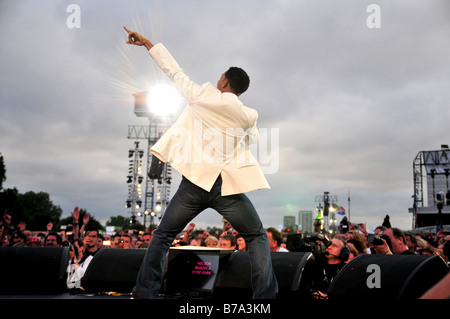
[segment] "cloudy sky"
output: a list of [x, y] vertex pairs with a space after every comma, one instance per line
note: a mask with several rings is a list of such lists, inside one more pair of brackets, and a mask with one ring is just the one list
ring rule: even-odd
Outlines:
[[[75, 205], [86, 208], [94, 217], [103, 222], [116, 215], [130, 216], [124, 206], [127, 196], [128, 150], [135, 145], [127, 137], [128, 125], [147, 125], [146, 119], [135, 117], [133, 93], [146, 90], [166, 80], [143, 48], [128, 46], [122, 26], [141, 32], [155, 42], [163, 42], [193, 81], [216, 83], [222, 72], [232, 65], [243, 67], [251, 76], [251, 87], [241, 98], [246, 105], [259, 111], [259, 128], [279, 133], [277, 152], [270, 158], [277, 169], [266, 175], [272, 190], [253, 191], [248, 194], [259, 212], [265, 227], [278, 226], [286, 215], [297, 216], [298, 210], [313, 210], [317, 206], [316, 197], [327, 191], [338, 198], [338, 204], [348, 210], [349, 193], [351, 220], [374, 226], [381, 224], [385, 215], [390, 215], [392, 225], [405, 229], [411, 228], [412, 218], [407, 209], [412, 206], [413, 184], [413, 160], [421, 150], [438, 150], [441, 144], [449, 144], [450, 50], [450, 2], [446, 0], [354, 0], [338, 1], [314, 0], [142, 1], [108, 0], [86, 1], [79, 0], [61, 1], [1, 0], [0, 8], [0, 151], [4, 157], [7, 171], [6, 188], [17, 187], [20, 192], [48, 192], [54, 204], [63, 208], [63, 217], [68, 216]], [[194, 220], [200, 227], [221, 226], [221, 217], [213, 211], [206, 211]], [[67, 9], [72, 3], [80, 7], [79, 29], [70, 24], [72, 11]]]

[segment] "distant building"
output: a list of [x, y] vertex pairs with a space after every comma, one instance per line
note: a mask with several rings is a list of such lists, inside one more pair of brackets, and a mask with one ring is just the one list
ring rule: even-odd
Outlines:
[[299, 229], [302, 229], [303, 233], [312, 233], [313, 231], [313, 221], [314, 223], [313, 216], [313, 212], [311, 211], [299, 211], [298, 217], [299, 223]]
[[283, 227], [290, 227], [295, 225], [296, 226], [295, 216], [284, 216], [283, 221]]

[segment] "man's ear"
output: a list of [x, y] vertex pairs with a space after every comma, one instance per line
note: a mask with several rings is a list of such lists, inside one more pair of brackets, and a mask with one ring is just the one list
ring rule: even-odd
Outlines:
[[224, 89], [230, 86], [229, 81], [226, 77], [223, 82], [223, 87]]

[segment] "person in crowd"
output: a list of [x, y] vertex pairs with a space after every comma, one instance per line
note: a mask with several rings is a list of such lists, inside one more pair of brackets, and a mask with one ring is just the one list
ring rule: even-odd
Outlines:
[[350, 253], [348, 260], [345, 262], [347, 263], [353, 259], [361, 254], [356, 248], [354, 244], [355, 242], [355, 240], [353, 239], [349, 239], [351, 240], [346, 241], [346, 243]]
[[196, 235], [191, 238], [190, 237], [189, 245], [192, 246], [196, 246], [205, 247], [206, 245], [202, 236], [200, 235]]
[[77, 260], [81, 260], [83, 256], [85, 251], [85, 247], [82, 239], [79, 238], [74, 240], [73, 246], [76, 247], [77, 254], [76, 257]]
[[33, 237], [33, 233], [29, 230], [24, 230], [23, 232], [26, 237], [25, 245], [28, 246], [30, 245]]
[[390, 217], [389, 215], [386, 215], [383, 221], [382, 226], [386, 227], [387, 229], [390, 228], [391, 228]]
[[369, 233], [368, 232], [366, 226], [366, 224], [364, 223], [359, 223], [356, 225], [356, 229], [360, 231], [361, 232], [363, 236], [367, 237]]
[[17, 230], [13, 232], [10, 239], [10, 246], [17, 247], [19, 247], [26, 246], [27, 238], [27, 237], [21, 230]]
[[353, 247], [357, 250], [357, 252], [355, 256], [367, 253], [368, 251], [368, 245], [366, 237], [358, 230], [351, 230], [346, 234], [347, 238], [346, 243], [351, 243]]
[[79, 251], [77, 246], [75, 245], [70, 245], [69, 248], [69, 263], [67, 269], [67, 277], [66, 282], [67, 288], [71, 289], [76, 288], [81, 288], [81, 279], [83, 270], [80, 268], [80, 264], [79, 263], [82, 256]]
[[407, 245], [409, 250], [415, 254], [417, 254], [416, 247], [417, 249], [417, 239], [415, 235], [413, 233], [409, 232], [405, 232], [406, 244]]
[[313, 233], [320, 233], [322, 224], [321, 224], [320, 220], [318, 220], [316, 219], [313, 224], [313, 229], [314, 227]]
[[122, 234], [120, 238], [119, 247], [119, 248], [128, 249], [133, 248], [132, 245], [132, 240], [130, 235], [126, 234]]
[[80, 217], [80, 211], [77, 205], [72, 213], [72, 218], [73, 224], [72, 222], [73, 229], [74, 239], [80, 238], [83, 239], [83, 234], [85, 234], [85, 231], [86, 227], [90, 220], [90, 215], [88, 214], [84, 214], [82, 222], [82, 226], [80, 227], [79, 219]]
[[44, 244], [45, 239], [46, 235], [46, 233], [42, 232], [38, 232], [36, 236], [37, 237], [39, 238], [40, 242], [40, 246], [43, 246]]
[[230, 234], [226, 234], [219, 239], [219, 244], [220, 248], [225, 249], [236, 249], [237, 243], [236, 237]]
[[377, 235], [378, 235], [384, 232], [387, 228], [385, 226], [379, 225], [381, 226], [377, 226], [374, 231], [374, 234]]
[[103, 235], [99, 233], [97, 239], [97, 245], [98, 249], [99, 249], [103, 248], [103, 244], [104, 240], [105, 239]]
[[148, 244], [149, 245], [152, 238], [152, 232], [145, 232], [143, 235], [143, 241], [147, 246], [148, 248]]
[[62, 243], [62, 238], [60, 234], [54, 231], [50, 231], [46, 236], [44, 242], [44, 246], [51, 247], [61, 247]]
[[120, 248], [119, 246], [121, 239], [121, 235], [119, 233], [115, 233], [112, 238], [111, 247], [112, 248]]
[[238, 234], [235, 236], [237, 240], [238, 248], [241, 251], [245, 251], [247, 250], [247, 246], [245, 240], [242, 236], [243, 235]]
[[416, 237], [416, 253], [420, 255], [422, 250], [423, 250], [427, 249], [430, 244], [424, 239], [420, 237]]
[[339, 271], [343, 268], [350, 257], [350, 251], [345, 241], [337, 238], [333, 238], [326, 249], [325, 254], [322, 254], [315, 256], [316, 263], [314, 279], [313, 280], [313, 298], [322, 299], [327, 297], [328, 290], [332, 282], [335, 278]]
[[[85, 232], [83, 243], [84, 241], [84, 251], [82, 255], [77, 246], [78, 240], [81, 241], [80, 239], [76, 240], [76, 244], [70, 246], [69, 250], [70, 261], [67, 270], [67, 277], [66, 284], [69, 289], [81, 289], [81, 280], [85, 273], [90, 263], [96, 254], [99, 250], [97, 242], [99, 237], [99, 234], [97, 230], [89, 230]], [[71, 248], [74, 252], [70, 252]]]
[[217, 248], [219, 243], [219, 240], [214, 236], [209, 236], [204, 240], [206, 247], [213, 248]]
[[287, 248], [282, 248], [281, 245], [282, 241], [281, 234], [278, 230], [272, 227], [268, 227], [266, 231], [269, 239], [269, 243], [270, 251], [273, 252], [288, 252]]
[[430, 245], [428, 245], [428, 247], [420, 251], [420, 255], [425, 255], [430, 256], [439, 255], [440, 257], [441, 253], [437, 248], [436, 248]]
[[39, 247], [43, 244], [41, 244], [41, 240], [40, 237], [34, 236], [33, 236], [29, 245], [31, 247]]
[[[441, 255], [445, 262], [450, 266], [449, 261], [450, 263], [450, 239], [442, 243], [438, 248], [439, 249], [442, 251], [442, 255]], [[450, 236], [446, 236], [449, 237], [450, 237]]]
[[7, 211], [5, 210], [4, 214], [0, 220], [0, 247], [3, 246], [9, 246], [9, 237], [8, 235], [10, 228], [12, 217], [11, 215], [7, 214]]
[[222, 219], [223, 225], [222, 229], [222, 233], [227, 233], [228, 231], [232, 231], [233, 227], [230, 222], [223, 217]]
[[[189, 245], [190, 244], [192, 239], [191, 234], [193, 230], [195, 227], [195, 223], [190, 223], [187, 227], [185, 232], [182, 238], [182, 241]], [[200, 246], [199, 244], [198, 246]]]
[[355, 238], [351, 238], [346, 241], [346, 242], [348, 246], [354, 257], [356, 257], [360, 255], [368, 253], [367, 249], [364, 242], [362, 241], [360, 241]]
[[410, 251], [407, 245], [407, 241], [403, 231], [398, 228], [387, 228], [383, 233], [389, 236], [391, 240], [392, 248], [392, 254], [411, 255], [415, 255], [413, 254], [415, 253]]
[[187, 243], [181, 240], [174, 240], [171, 246], [172, 247], [177, 247], [190, 246]]
[[84, 244], [84, 253], [81, 261], [83, 261], [89, 257], [90, 256], [95, 256], [95, 255], [99, 250], [98, 245], [97, 247], [98, 231], [96, 230], [87, 230], [85, 233], [83, 242]]
[[450, 237], [445, 230], [441, 229], [437, 232], [437, 233], [434, 239], [434, 243], [433, 244], [434, 247], [438, 247], [442, 242], [444, 242], [446, 237]]

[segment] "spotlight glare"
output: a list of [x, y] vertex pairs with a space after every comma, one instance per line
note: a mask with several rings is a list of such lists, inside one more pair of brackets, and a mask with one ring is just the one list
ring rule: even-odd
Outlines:
[[176, 113], [181, 103], [181, 97], [178, 93], [172, 86], [168, 85], [159, 85], [152, 88], [149, 92], [147, 98], [147, 104], [151, 113], [161, 116], [165, 116], [172, 115]]

